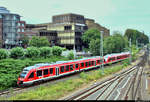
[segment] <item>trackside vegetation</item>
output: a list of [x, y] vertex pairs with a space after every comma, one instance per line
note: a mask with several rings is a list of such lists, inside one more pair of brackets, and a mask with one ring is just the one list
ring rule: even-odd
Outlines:
[[93, 71], [90, 73], [86, 74], [85, 72], [81, 72], [80, 74], [80, 78], [73, 79], [62, 82], [58, 82], [58, 83], [47, 86], [41, 86], [35, 90], [30, 90], [30, 91], [19, 94], [18, 94], [15, 96], [10, 97], [8, 100], [55, 100], [60, 98], [70, 93], [71, 92], [75, 91], [75, 90], [80, 88], [94, 81], [104, 77], [110, 74], [112, 74], [126, 67], [126, 64], [123, 64], [129, 61], [127, 60], [119, 63], [123, 63], [121, 65], [114, 67], [105, 68], [104, 70], [104, 74], [102, 74], [102, 70], [97, 70]]

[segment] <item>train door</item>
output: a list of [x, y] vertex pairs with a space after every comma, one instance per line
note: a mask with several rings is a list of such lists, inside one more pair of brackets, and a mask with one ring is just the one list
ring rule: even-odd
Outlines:
[[59, 74], [59, 67], [56, 67], [56, 76], [60, 75]]
[[36, 72], [31, 72], [29, 76], [28, 77], [28, 81], [30, 81], [34, 80], [34, 73]]
[[80, 70], [80, 63], [77, 63], [79, 68], [79, 72]]
[[42, 70], [37, 70], [36, 74], [39, 80], [40, 79], [43, 77]]

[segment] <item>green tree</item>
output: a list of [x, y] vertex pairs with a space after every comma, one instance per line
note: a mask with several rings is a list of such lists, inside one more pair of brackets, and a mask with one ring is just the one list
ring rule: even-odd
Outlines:
[[15, 59], [24, 57], [25, 53], [23, 48], [21, 47], [18, 47], [11, 49], [10, 54], [11, 52], [10, 56], [11, 58], [15, 58]]
[[73, 51], [72, 51], [70, 52], [69, 52], [68, 56], [67, 56], [69, 60], [75, 59], [73, 58], [75, 57]]
[[128, 42], [127, 38], [123, 36], [120, 32], [114, 32], [113, 35], [110, 36], [104, 39], [104, 54], [113, 53], [119, 53], [124, 51], [125, 50], [123, 49], [128, 47]]
[[128, 41], [131, 37], [131, 40], [132, 44], [136, 45], [136, 41], [138, 41], [138, 43], [142, 43], [145, 44], [149, 43], [149, 41], [148, 36], [141, 32], [137, 30], [133, 29], [127, 29], [125, 32], [124, 37], [125, 35], [128, 39]]
[[45, 37], [40, 37], [40, 44], [39, 42], [40, 46], [41, 47], [45, 47], [48, 46], [46, 47], [50, 46], [50, 44], [47, 38]]
[[45, 37], [43, 37], [33, 36], [31, 40], [29, 42], [29, 46], [39, 47], [43, 47], [50, 46], [48, 39]]
[[46, 58], [50, 57], [52, 54], [52, 48], [48, 47], [41, 47], [40, 50], [40, 56]]
[[61, 56], [61, 54], [63, 50], [64, 49], [58, 46], [53, 46], [52, 49], [52, 54], [55, 56]]
[[29, 47], [26, 49], [26, 53], [25, 56], [29, 58], [36, 58], [40, 56], [40, 50], [36, 47]]
[[25, 46], [27, 46], [29, 42], [29, 37], [28, 36], [24, 36], [20, 38], [20, 41], [22, 41], [22, 45], [25, 49]]
[[83, 34], [81, 39], [82, 39], [85, 44], [85, 45], [88, 49], [89, 46], [88, 46], [92, 39], [93, 40], [100, 39], [100, 33], [98, 29], [90, 29], [88, 30]]
[[4, 49], [0, 49], [0, 59], [6, 59], [9, 55], [8, 56], [8, 51]]
[[90, 41], [89, 46], [90, 51], [94, 56], [99, 55], [100, 55], [100, 39], [96, 39], [95, 41], [94, 39]]

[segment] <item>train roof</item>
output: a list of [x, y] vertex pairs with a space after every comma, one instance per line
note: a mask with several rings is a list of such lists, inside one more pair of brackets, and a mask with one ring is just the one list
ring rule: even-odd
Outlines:
[[43, 66], [47, 66], [51, 65], [60, 64], [66, 63], [79, 61], [84, 60], [90, 59], [93, 58], [100, 58], [100, 56], [92, 56], [94, 57], [90, 57], [79, 59], [66, 61], [60, 61], [49, 63], [41, 63], [33, 65], [34, 66], [25, 67], [24, 70], [28, 70], [29, 72], [29, 70], [38, 68]]
[[[93, 57], [88, 57], [80, 59], [73, 60], [65, 61], [60, 61], [48, 63], [42, 63], [36, 64], [32, 66], [26, 67], [23, 69], [28, 71], [30, 71], [28, 70], [34, 69], [45, 66], [53, 65], [58, 64], [68, 63], [71, 62], [75, 62], [83, 60], [83, 61], [86, 60], [94, 58], [100, 58], [100, 56], [91, 56]], [[109, 54], [103, 57], [106, 58], [107, 58], [111, 56], [117, 55], [128, 54], [128, 52], [125, 52], [121, 53], [117, 53]], [[101, 58], [102, 58], [102, 57], [101, 56]]]
[[129, 54], [131, 52], [120, 52], [122, 53], [118, 53], [108, 54], [103, 57], [106, 58], [113, 56], [116, 56], [124, 54]]

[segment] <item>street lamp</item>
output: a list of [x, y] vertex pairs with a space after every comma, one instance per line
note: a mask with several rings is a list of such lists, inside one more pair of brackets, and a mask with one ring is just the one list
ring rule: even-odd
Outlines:
[[102, 57], [102, 64], [100, 64], [100, 70], [102, 67], [102, 74], [104, 74], [103, 61], [103, 31], [100, 31], [100, 36], [101, 34], [100, 39], [101, 39], [100, 44], [100, 60]]
[[139, 43], [138, 42], [140, 38], [137, 38], [136, 41], [136, 47], [138, 48]]
[[[74, 60], [76, 56], [76, 49], [75, 49], [75, 38], [74, 38], [74, 48], [73, 49], [74, 50]], [[75, 36], [74, 36], [75, 37]]]
[[131, 65], [131, 56], [132, 52], [131, 54], [130, 49], [124, 48], [126, 50], [130, 52], [130, 61], [129, 59], [130, 63]]
[[129, 44], [130, 48], [130, 65], [132, 61], [132, 50], [131, 41], [131, 37], [130, 39], [130, 46]]

